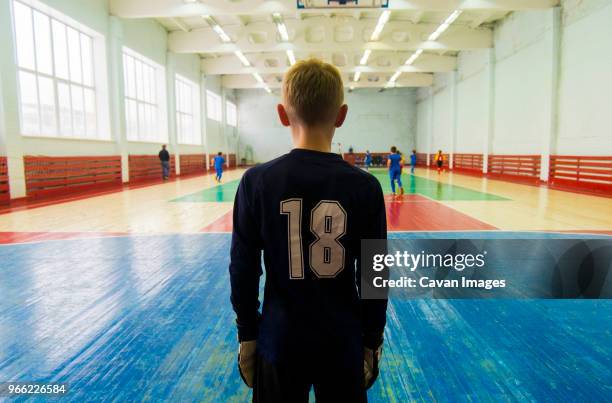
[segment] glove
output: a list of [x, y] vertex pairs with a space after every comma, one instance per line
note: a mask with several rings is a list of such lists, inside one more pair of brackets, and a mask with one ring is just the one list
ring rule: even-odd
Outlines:
[[240, 343], [239, 348], [238, 360], [239, 372], [244, 382], [249, 388], [253, 388], [254, 382], [255, 371], [256, 363], [256, 340], [251, 340], [249, 341], [244, 341]]
[[370, 388], [373, 385], [377, 378], [379, 373], [379, 363], [382, 356], [383, 342], [375, 350], [369, 349], [371, 348], [364, 347], [364, 372], [365, 386], [366, 390]]

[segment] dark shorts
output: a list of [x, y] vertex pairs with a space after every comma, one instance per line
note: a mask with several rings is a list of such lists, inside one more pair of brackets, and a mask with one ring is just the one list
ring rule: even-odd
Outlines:
[[437, 161], [437, 165], [440, 169], [442, 167], [443, 163], [443, 161]]
[[340, 403], [344, 402], [359, 403], [367, 402], [367, 394], [364, 387], [363, 368], [363, 356], [352, 358], [330, 357], [326, 355], [305, 360], [297, 360], [289, 364], [273, 364], [265, 360], [262, 356], [258, 354], [253, 395], [253, 402], [258, 403], [307, 403], [311, 387], [314, 388], [316, 403]]

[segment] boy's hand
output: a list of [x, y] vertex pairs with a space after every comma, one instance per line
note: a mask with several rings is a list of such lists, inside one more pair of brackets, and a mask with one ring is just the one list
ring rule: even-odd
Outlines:
[[373, 385], [377, 378], [379, 373], [379, 364], [382, 354], [383, 342], [375, 350], [369, 349], [371, 348], [364, 347], [364, 370], [365, 388], [368, 389]]
[[238, 362], [239, 370], [240, 375], [244, 382], [249, 388], [253, 388], [256, 364], [256, 340], [249, 341], [244, 341], [240, 343], [239, 348]]

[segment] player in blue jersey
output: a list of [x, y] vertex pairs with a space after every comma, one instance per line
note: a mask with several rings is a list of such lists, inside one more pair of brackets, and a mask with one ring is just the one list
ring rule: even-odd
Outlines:
[[214, 158], [213, 160], [214, 168], [216, 172], [216, 181], [220, 184], [221, 180], [223, 172], [223, 167], [226, 161], [225, 160], [222, 155], [222, 152], [218, 152], [218, 153]]
[[[341, 76], [335, 66], [313, 59], [298, 62], [288, 70], [283, 79], [281, 104], [277, 107], [281, 123], [290, 128], [294, 147], [292, 151], [276, 159], [249, 169], [241, 179], [234, 205], [230, 271], [232, 304], [237, 317], [240, 374], [247, 385], [254, 388], [253, 402], [308, 402], [309, 388], [313, 387], [317, 402], [367, 402], [366, 390], [376, 379], [381, 355], [387, 303], [385, 299], [361, 299], [360, 245], [361, 239], [386, 239], [386, 217], [383, 193], [379, 182], [370, 174], [345, 162], [340, 155], [330, 152], [335, 128], [342, 126], [347, 113]], [[259, 287], [262, 251], [266, 274], [262, 311], [259, 311]]]
[[402, 162], [402, 157], [397, 151], [397, 149], [394, 145], [391, 149], [391, 153], [388, 157], [387, 163], [391, 184], [392, 193], [396, 195], [395, 185], [396, 181], [398, 186], [400, 195], [404, 195], [404, 191], [401, 180]]
[[365, 156], [364, 162], [365, 164], [366, 170], [368, 170], [372, 163], [372, 158], [371, 153], [367, 149]]
[[413, 149], [410, 158], [411, 170], [411, 174], [414, 174], [415, 169], [417, 162], [417, 157], [416, 150]]

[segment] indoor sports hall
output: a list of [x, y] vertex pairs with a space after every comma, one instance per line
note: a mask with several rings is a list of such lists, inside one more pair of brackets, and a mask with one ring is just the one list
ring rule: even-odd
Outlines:
[[[547, 250], [552, 239], [612, 241], [612, 0], [0, 0], [0, 393], [0, 399], [44, 401], [52, 398], [41, 393], [9, 395], [8, 383], [66, 384], [65, 401], [248, 402], [252, 394], [238, 375], [235, 318], [230, 301], [229, 266], [234, 198], [244, 171], [292, 150], [290, 130], [280, 124], [277, 112], [284, 71], [301, 59], [318, 58], [337, 67], [343, 78], [348, 117], [336, 132], [331, 151], [378, 178], [385, 195], [388, 237], [403, 243], [418, 239], [528, 239], [529, 249], [509, 246], [505, 253], [520, 265], [535, 250]], [[609, 299], [576, 299], [390, 299], [379, 378], [368, 392], [369, 402], [612, 401], [612, 304]], [[386, 162], [393, 145], [403, 154], [402, 192], [392, 193]], [[160, 164], [162, 144], [170, 156]]]

